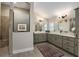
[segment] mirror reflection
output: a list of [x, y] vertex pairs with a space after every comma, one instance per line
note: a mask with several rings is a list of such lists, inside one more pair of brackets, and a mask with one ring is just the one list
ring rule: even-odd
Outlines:
[[64, 11], [59, 14], [61, 15], [52, 16], [54, 17], [49, 18], [45, 19], [47, 18], [42, 18], [36, 17], [35, 26], [35, 31], [47, 31], [54, 32], [58, 32], [62, 33], [63, 32], [67, 33], [70, 32], [74, 33], [75, 31], [75, 11], [73, 10], [64, 10]]

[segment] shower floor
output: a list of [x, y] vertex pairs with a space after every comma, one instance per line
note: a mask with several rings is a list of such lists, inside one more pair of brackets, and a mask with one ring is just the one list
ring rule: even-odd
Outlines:
[[8, 46], [6, 47], [0, 48], [0, 57], [5, 57], [9, 55]]

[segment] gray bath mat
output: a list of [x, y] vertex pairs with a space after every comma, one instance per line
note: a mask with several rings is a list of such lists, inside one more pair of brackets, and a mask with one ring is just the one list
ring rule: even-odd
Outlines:
[[60, 57], [64, 55], [64, 54], [55, 48], [50, 46], [50, 45], [46, 43], [41, 43], [43, 44], [38, 44], [37, 47], [43, 55], [45, 57]]

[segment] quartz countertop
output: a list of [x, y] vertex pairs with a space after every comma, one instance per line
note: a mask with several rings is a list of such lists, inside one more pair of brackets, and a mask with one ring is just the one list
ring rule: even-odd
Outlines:
[[74, 33], [70, 32], [67, 33], [63, 32], [61, 33], [57, 31], [58, 32], [48, 32], [50, 33], [43, 31], [36, 31], [33, 33], [39, 34], [43, 33], [54, 34], [58, 35], [71, 37], [75, 37]]
[[44, 31], [37, 31], [33, 33], [39, 33], [37, 34], [44, 33], [48, 33]]
[[62, 32], [63, 33], [57, 32], [50, 32], [47, 34], [54, 34], [63, 36], [74, 37], [75, 37], [74, 33], [70, 32], [66, 33]]

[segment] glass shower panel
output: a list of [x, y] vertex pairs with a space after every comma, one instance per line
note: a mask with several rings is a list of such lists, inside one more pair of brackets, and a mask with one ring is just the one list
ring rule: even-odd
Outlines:
[[2, 40], [2, 47], [7, 46], [8, 46], [9, 36], [9, 6], [5, 4], [1, 4], [1, 32], [2, 36], [1, 34]]
[[9, 17], [10, 7], [9, 9], [9, 4], [5, 2], [1, 2], [0, 5], [0, 56], [8, 56], [9, 54], [9, 22], [10, 24], [9, 19], [10, 21]]
[[0, 4], [0, 48], [1, 46], [1, 2]]

